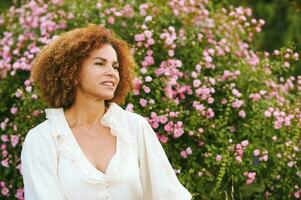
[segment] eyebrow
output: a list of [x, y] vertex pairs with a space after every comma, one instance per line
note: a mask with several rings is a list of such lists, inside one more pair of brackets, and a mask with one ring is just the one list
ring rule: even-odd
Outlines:
[[[94, 60], [99, 59], [100, 59], [106, 62], [108, 60], [102, 57], [95, 57]], [[119, 64], [119, 62], [118, 61], [116, 61], [112, 63], [116, 63]]]

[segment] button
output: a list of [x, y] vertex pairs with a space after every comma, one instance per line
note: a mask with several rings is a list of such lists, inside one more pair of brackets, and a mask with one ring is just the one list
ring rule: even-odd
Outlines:
[[106, 199], [110, 199], [111, 196], [108, 194], [106, 194], [105, 197]]

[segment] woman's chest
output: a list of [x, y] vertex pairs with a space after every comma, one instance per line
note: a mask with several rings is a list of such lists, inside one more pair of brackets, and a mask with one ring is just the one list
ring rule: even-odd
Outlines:
[[[104, 173], [95, 168], [87, 158], [77, 144], [74, 137], [67, 137], [61, 144], [62, 149], [58, 161], [58, 175], [64, 191], [68, 198], [66, 199], [105, 199], [109, 196], [113, 199], [131, 199], [135, 200], [142, 199], [142, 190], [140, 180], [140, 174], [137, 151], [136, 145], [128, 143], [128, 140], [125, 140], [117, 135], [116, 138], [116, 153], [109, 162], [107, 169]], [[91, 151], [95, 148], [90, 145], [99, 145], [104, 144], [100, 141], [89, 142], [84, 141], [82, 145], [87, 145], [86, 150]], [[99, 153], [99, 149], [95, 152]]]
[[112, 158], [116, 153], [117, 147], [117, 137], [112, 135], [110, 132], [111, 130], [110, 128], [94, 129], [87, 130], [74, 128], [72, 131], [77, 142], [82, 151], [86, 157], [91, 163], [95, 168], [104, 173], [105, 173], [106, 170], [109, 163]]

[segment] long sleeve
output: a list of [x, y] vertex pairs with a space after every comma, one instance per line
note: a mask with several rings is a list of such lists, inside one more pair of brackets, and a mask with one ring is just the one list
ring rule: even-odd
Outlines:
[[192, 196], [188, 190], [181, 184], [176, 175], [161, 144], [158, 139], [154, 131], [146, 119], [142, 118], [142, 121], [140, 125], [140, 132], [138, 135], [138, 149], [140, 172], [140, 177], [143, 189], [144, 196], [144, 200], [191, 200]]
[[22, 149], [21, 154], [21, 170], [23, 178], [25, 198], [25, 200], [65, 200], [64, 195], [60, 186], [59, 180], [56, 169], [57, 167], [56, 148], [51, 136], [46, 134], [46, 130], [41, 129], [38, 131], [34, 131], [30, 130], [26, 136]]

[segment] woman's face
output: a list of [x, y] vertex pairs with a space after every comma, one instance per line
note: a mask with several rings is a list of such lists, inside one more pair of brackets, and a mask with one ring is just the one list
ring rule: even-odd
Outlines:
[[92, 97], [96, 97], [97, 100], [108, 100], [114, 98], [114, 93], [120, 80], [118, 68], [119, 67], [118, 63], [117, 54], [113, 47], [109, 44], [105, 44], [105, 45], [98, 49], [93, 50], [89, 56], [83, 60], [79, 77], [79, 82], [77, 86], [77, 92], [81, 92], [85, 96], [87, 95]]

